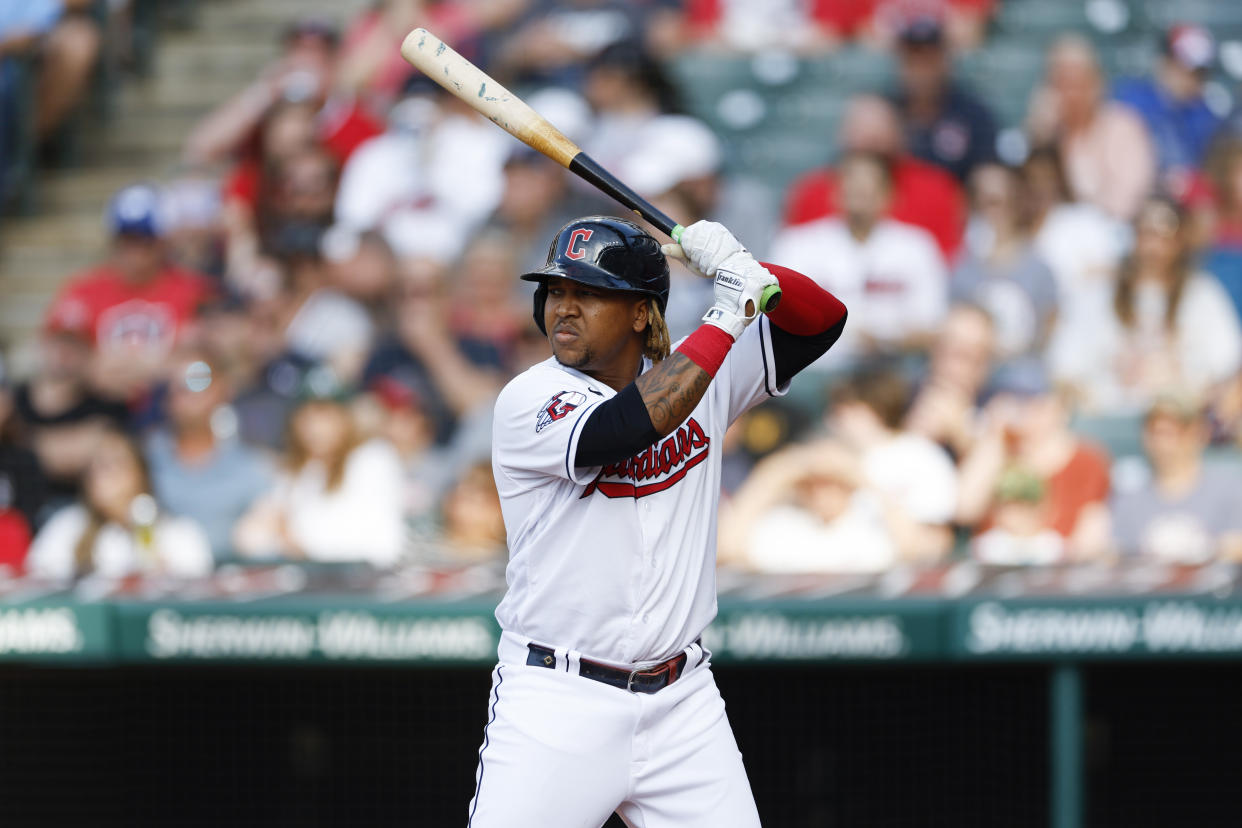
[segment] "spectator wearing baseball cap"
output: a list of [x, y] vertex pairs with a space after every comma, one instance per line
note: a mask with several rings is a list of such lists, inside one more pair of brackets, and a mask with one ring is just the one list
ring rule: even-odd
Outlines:
[[1162, 41], [1161, 55], [1150, 77], [1129, 79], [1118, 83], [1114, 91], [1115, 100], [1130, 107], [1140, 115], [1146, 126], [1156, 153], [1157, 164], [1166, 190], [1178, 196], [1185, 195], [1190, 185], [1189, 176], [1203, 164], [1209, 146], [1223, 123], [1222, 117], [1209, 106], [1204, 95], [1205, 84], [1215, 60], [1216, 44], [1209, 30], [1196, 25], [1177, 25], [1168, 30]]
[[963, 182], [978, 164], [992, 160], [995, 154], [996, 126], [992, 113], [973, 93], [951, 78], [951, 60], [941, 19], [936, 14], [918, 14], [904, 18], [898, 32], [897, 52], [899, 71], [899, 85], [892, 97], [902, 119], [909, 151], [915, 157], [943, 168]]
[[1209, 437], [1209, 428], [1200, 399], [1184, 391], [1171, 391], [1158, 395], [1145, 415], [1142, 441], [1151, 467], [1151, 478], [1137, 487], [1122, 489], [1112, 501], [1113, 536], [1118, 551], [1123, 555], [1139, 555], [1168, 562], [1201, 563], [1217, 558], [1242, 560], [1242, 475], [1236, 466], [1206, 463], [1204, 453]]
[[149, 184], [136, 184], [119, 190], [108, 205], [106, 219], [112, 242], [107, 261], [73, 278], [58, 294], [46, 315], [49, 329], [85, 332], [95, 346], [94, 384], [107, 393], [121, 399], [129, 398], [155, 378], [177, 340], [213, 289], [207, 277], [169, 263], [163, 242], [164, 224], [160, 191]]

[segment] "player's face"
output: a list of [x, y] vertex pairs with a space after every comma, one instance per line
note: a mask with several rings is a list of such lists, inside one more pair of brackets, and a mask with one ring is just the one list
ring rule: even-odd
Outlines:
[[635, 334], [646, 328], [646, 301], [630, 293], [608, 290], [553, 277], [547, 280], [547, 298], [544, 311], [544, 320], [554, 355], [561, 364], [586, 372], [609, 370], [617, 365], [635, 340]]

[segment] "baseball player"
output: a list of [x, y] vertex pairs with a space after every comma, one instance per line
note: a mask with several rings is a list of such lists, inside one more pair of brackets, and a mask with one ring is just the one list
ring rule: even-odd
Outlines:
[[[715, 615], [716, 514], [719, 495], [723, 436], [730, 423], [764, 398], [784, 394], [793, 375], [822, 355], [840, 336], [847, 312], [840, 302], [799, 273], [761, 264], [719, 223], [699, 222], [686, 228], [679, 244], [662, 247], [635, 223], [594, 215], [566, 224], [552, 242], [544, 269], [521, 276], [535, 283], [534, 320], [550, 341], [554, 356], [514, 378], [498, 396], [493, 436], [493, 465], [510, 547], [507, 593], [496, 612], [502, 631], [469, 819], [471, 828], [599, 828], [615, 810], [633, 828], [749, 828], [760, 825], [749, 784], [700, 636]], [[669, 292], [668, 252], [714, 280], [714, 303], [697, 329], [671, 352], [663, 315]], [[766, 316], [757, 311], [762, 290], [778, 282], [784, 294], [779, 307]]]

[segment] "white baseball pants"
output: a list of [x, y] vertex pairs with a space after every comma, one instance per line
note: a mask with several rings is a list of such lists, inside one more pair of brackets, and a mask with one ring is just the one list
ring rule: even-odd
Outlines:
[[681, 678], [653, 694], [633, 693], [576, 675], [577, 655], [557, 649], [555, 669], [526, 665], [527, 642], [505, 632], [500, 647], [500, 662], [493, 672], [487, 723], [476, 776], [476, 793], [469, 806], [468, 828], [599, 828], [615, 810], [631, 828], [757, 828], [761, 825], [743, 764], [708, 662], [694, 645]]

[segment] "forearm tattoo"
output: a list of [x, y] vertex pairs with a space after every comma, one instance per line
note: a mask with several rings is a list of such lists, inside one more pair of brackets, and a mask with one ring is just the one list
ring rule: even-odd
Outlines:
[[712, 377], [684, 354], [675, 352], [635, 380], [653, 425], [661, 437], [669, 434], [687, 418], [702, 398], [710, 383]]

